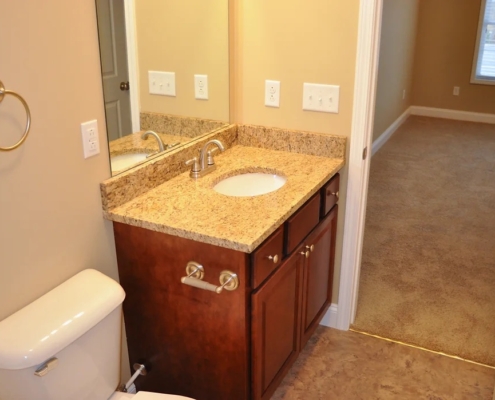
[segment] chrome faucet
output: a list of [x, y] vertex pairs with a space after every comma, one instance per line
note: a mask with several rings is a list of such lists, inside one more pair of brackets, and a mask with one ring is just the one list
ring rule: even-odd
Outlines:
[[[192, 165], [190, 173], [191, 178], [196, 179], [207, 174], [211, 172], [216, 168], [213, 157], [213, 154], [218, 148], [222, 153], [225, 149], [222, 143], [218, 139], [214, 139], [209, 141], [201, 148], [199, 158], [195, 157], [192, 159], [185, 162], [186, 165]], [[216, 148], [210, 151], [211, 150], [207, 150], [212, 143], [218, 147]]]
[[143, 140], [147, 140], [147, 139], [149, 135], [153, 136], [157, 140], [159, 148], [159, 152], [163, 152], [165, 149], [164, 143], [163, 142], [157, 133], [151, 130], [149, 130], [144, 133], [143, 133], [141, 137]]

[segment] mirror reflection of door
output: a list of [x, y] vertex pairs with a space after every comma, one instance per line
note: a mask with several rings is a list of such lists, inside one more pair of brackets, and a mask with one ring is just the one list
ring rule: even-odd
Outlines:
[[97, 0], [96, 4], [102, 71], [104, 99], [109, 140], [114, 140], [128, 134], [132, 133], [130, 97], [129, 92], [129, 79], [127, 59], [124, 5], [124, 0]]

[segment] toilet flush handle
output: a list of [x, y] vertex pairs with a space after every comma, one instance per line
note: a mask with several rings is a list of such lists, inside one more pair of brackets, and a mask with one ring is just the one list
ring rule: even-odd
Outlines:
[[46, 361], [35, 370], [34, 374], [39, 377], [42, 377], [55, 368], [58, 364], [58, 360], [56, 357], [52, 357]]

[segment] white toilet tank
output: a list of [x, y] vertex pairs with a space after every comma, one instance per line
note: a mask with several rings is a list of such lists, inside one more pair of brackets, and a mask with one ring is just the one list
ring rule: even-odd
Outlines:
[[[120, 367], [121, 307], [125, 294], [121, 286], [110, 278], [95, 270], [84, 270], [19, 311], [0, 322], [0, 400], [107, 400], [118, 387], [120, 376]], [[49, 371], [39, 377], [35, 374], [50, 358], [57, 358], [47, 366]]]

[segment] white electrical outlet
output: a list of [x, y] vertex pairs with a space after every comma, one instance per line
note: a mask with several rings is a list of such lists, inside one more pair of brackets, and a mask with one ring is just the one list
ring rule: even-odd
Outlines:
[[195, 99], [199, 99], [204, 100], [208, 100], [208, 76], [206, 75], [201, 75], [196, 74], [194, 77]]
[[149, 83], [149, 93], [152, 94], [162, 95], [169, 96], [176, 96], [175, 72], [148, 71]]
[[274, 107], [280, 107], [280, 81], [269, 80], [265, 80], [265, 106]]
[[303, 110], [323, 112], [334, 113], [339, 113], [339, 106], [340, 86], [321, 84], [303, 83]]
[[84, 158], [88, 158], [92, 156], [96, 155], [100, 153], [99, 142], [99, 137], [97, 124], [97, 120], [93, 120], [81, 124], [81, 131], [83, 144]]
[[455, 86], [453, 90], [453, 95], [455, 96], [459, 96], [460, 94], [460, 87]]

